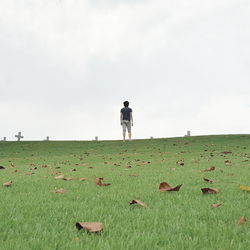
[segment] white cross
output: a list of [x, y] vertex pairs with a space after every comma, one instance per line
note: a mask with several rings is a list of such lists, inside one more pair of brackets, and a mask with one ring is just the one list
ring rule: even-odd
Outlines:
[[15, 136], [19, 142], [22, 138], [24, 138], [21, 134], [21, 132], [18, 132], [18, 135], [15, 135]]

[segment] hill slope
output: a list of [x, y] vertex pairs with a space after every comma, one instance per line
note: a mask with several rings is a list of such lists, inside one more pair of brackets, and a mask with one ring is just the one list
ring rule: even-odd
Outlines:
[[[1, 203], [1, 230], [0, 249], [168, 249], [247, 249], [250, 244], [250, 228], [248, 220], [243, 226], [236, 225], [240, 217], [250, 218], [249, 205], [249, 193], [241, 190], [240, 185], [250, 185], [250, 135], [226, 135], [144, 140], [138, 140], [124, 143], [120, 141], [88, 142], [0, 142], [0, 166], [4, 167], [0, 172], [0, 183], [12, 181], [11, 187], [1, 187], [0, 193]], [[79, 221], [98, 221], [104, 223], [104, 232], [93, 235], [77, 230], [74, 224]], [[167, 182], [173, 186], [184, 184], [178, 192], [159, 192], [160, 182]], [[93, 177], [104, 177], [103, 182], [112, 184], [109, 186], [95, 186]], [[133, 198], [147, 203], [147, 208], [128, 204]], [[201, 188], [217, 188], [220, 193], [203, 195]], [[62, 174], [66, 179], [72, 177], [72, 180], [54, 179]], [[223, 203], [220, 207], [212, 208], [211, 204]], [[58, 189], [64, 189], [66, 193], [53, 193]], [[203, 177], [215, 181], [212, 183], [204, 182]], [[203, 171], [212, 167], [215, 167], [213, 171]], [[88, 180], [80, 181], [84, 177]]]

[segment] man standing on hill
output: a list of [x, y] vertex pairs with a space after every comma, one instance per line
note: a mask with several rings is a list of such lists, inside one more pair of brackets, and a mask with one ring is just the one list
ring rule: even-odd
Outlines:
[[129, 108], [129, 103], [130, 102], [126, 101], [122, 104], [124, 104], [124, 108], [121, 109], [120, 116], [120, 120], [123, 130], [123, 141], [125, 141], [126, 134], [126, 130], [127, 128], [129, 140], [131, 140], [131, 126], [133, 126], [133, 121], [132, 110], [133, 109]]

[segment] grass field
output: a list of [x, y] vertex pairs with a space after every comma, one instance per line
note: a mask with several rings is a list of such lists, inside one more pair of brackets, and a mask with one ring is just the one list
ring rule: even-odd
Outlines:
[[[250, 185], [250, 135], [225, 135], [223, 136], [209, 136], [143, 140], [137, 140], [124, 143], [120, 141], [88, 142], [0, 142], [0, 166], [6, 167], [0, 171], [0, 219], [0, 249], [115, 249], [240, 249], [245, 250], [250, 249], [250, 193], [239, 189], [240, 185]], [[76, 222], [101, 222], [104, 226], [103, 233], [88, 233], [82, 230], [78, 231], [75, 226]], [[184, 184], [178, 192], [159, 192], [159, 184], [164, 181], [174, 186]], [[94, 176], [104, 178], [104, 183], [112, 183], [108, 187], [95, 186]], [[201, 187], [217, 188], [220, 192], [216, 194], [202, 194]], [[129, 205], [130, 200], [139, 199], [149, 206], [145, 207], [137, 205]], [[69, 181], [54, 178], [60, 174], [76, 179]], [[244, 225], [238, 225], [237, 221], [243, 216], [248, 219]], [[66, 193], [53, 193], [52, 191], [61, 188], [65, 189]], [[211, 204], [225, 202], [220, 207], [212, 208]], [[8, 181], [12, 181], [12, 187], [1, 186]], [[205, 182], [202, 178], [215, 180], [214, 184]], [[202, 171], [215, 165], [215, 170], [206, 172]], [[185, 166], [180, 166], [175, 163], [182, 159]], [[79, 181], [83, 177], [88, 179], [85, 181]]]

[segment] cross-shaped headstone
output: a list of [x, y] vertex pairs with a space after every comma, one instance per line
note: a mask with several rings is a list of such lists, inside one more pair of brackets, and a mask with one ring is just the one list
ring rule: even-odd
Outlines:
[[187, 135], [184, 136], [189, 137], [191, 136], [191, 131], [187, 131]]
[[18, 132], [18, 135], [15, 135], [16, 139], [17, 137], [17, 141], [19, 141], [23, 138], [24, 138], [21, 134], [21, 132]]

